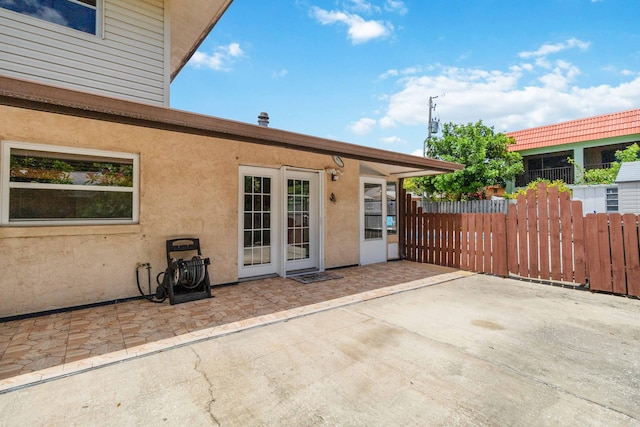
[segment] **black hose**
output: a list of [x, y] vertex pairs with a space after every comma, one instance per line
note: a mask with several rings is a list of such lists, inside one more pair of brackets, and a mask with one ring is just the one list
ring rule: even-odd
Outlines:
[[175, 277], [175, 284], [181, 286], [186, 289], [193, 289], [202, 283], [206, 275], [206, 266], [209, 259], [203, 259], [199, 256], [195, 256], [190, 260], [185, 261], [183, 260], [179, 260], [173, 264], [172, 268], [174, 269]]
[[149, 294], [145, 294], [142, 289], [140, 284], [139, 275], [139, 270], [142, 266], [136, 267], [136, 280], [138, 289], [141, 295], [146, 299], [151, 302], [156, 303], [163, 303], [166, 299], [166, 292], [164, 297], [160, 299], [155, 299], [154, 294], [151, 294], [151, 266], [147, 263], [146, 267], [148, 275], [148, 280]]
[[[151, 293], [151, 266], [147, 264], [140, 265], [136, 267], [136, 281], [139, 292], [147, 300], [154, 303], [162, 303], [167, 299], [169, 291], [168, 287], [177, 285], [190, 290], [195, 288], [205, 280], [206, 276], [206, 266], [210, 263], [208, 258], [203, 259], [201, 256], [194, 256], [191, 260], [185, 261], [181, 260], [172, 260], [172, 264], [166, 271], [158, 273], [156, 279], [158, 286], [158, 290], [155, 294]], [[140, 284], [139, 271], [142, 266], [147, 268], [149, 294], [144, 293]]]

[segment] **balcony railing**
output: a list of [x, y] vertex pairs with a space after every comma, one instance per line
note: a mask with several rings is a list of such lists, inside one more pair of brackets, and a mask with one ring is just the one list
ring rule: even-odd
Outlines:
[[523, 187], [539, 178], [543, 179], [547, 179], [551, 181], [561, 180], [568, 184], [574, 184], [574, 166], [568, 166], [566, 167], [551, 168], [536, 170], [531, 170], [525, 171], [525, 173], [516, 178], [516, 187]]
[[612, 162], [607, 162], [609, 163], [602, 163], [590, 164], [586, 164], [584, 168], [585, 170], [600, 169], [605, 169], [611, 167]]

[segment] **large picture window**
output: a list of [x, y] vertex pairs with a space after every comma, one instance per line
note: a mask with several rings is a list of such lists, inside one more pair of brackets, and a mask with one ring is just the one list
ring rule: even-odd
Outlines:
[[97, 34], [98, 28], [98, 2], [101, 0], [0, 0], [0, 7], [26, 15], [71, 28], [91, 34]]
[[108, 152], [12, 142], [4, 142], [2, 149], [2, 190], [1, 225], [123, 224], [138, 223], [138, 180], [139, 160], [136, 154]]

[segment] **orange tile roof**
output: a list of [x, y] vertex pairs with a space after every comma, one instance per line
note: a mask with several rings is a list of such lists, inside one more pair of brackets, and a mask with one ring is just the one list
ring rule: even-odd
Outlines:
[[627, 111], [580, 119], [557, 124], [544, 126], [507, 133], [508, 136], [515, 138], [516, 144], [509, 146], [509, 151], [520, 151], [529, 149], [553, 146], [578, 142], [590, 141], [627, 135], [640, 134], [640, 108]]

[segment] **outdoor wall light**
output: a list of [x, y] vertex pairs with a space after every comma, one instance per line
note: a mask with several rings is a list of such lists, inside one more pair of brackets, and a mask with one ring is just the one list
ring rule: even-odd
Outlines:
[[331, 180], [334, 181], [338, 181], [339, 178], [344, 172], [341, 170], [333, 168], [326, 168], [325, 171], [331, 175]]

